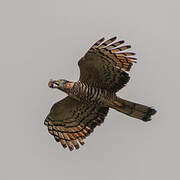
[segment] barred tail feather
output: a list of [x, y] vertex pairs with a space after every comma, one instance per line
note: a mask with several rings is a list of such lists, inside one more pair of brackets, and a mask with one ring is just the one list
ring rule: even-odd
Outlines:
[[140, 104], [139, 104], [122, 99], [118, 97], [117, 98], [114, 102], [112, 106], [112, 108], [118, 111], [127, 115], [141, 120], [146, 122], [151, 120], [151, 116], [155, 114], [156, 112], [156, 110], [150, 107]]

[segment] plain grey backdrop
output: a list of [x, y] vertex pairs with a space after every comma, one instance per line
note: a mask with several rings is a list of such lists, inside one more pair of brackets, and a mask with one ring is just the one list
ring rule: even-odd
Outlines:
[[[109, 1], [101, 0], [78, 0], [74, 1], [54, 0], [11, 0], [7, 1], [3, 0], [0, 3], [0, 75], [1, 83], [0, 104], [1, 108], [0, 133], [0, 180], [29, 180], [33, 179], [52, 180], [58, 179], [65, 180], [73, 179], [78, 180], [102, 179], [107, 180], [115, 179], [134, 180], [179, 179], [180, 153], [179, 139], [180, 135], [179, 103], [180, 79], [179, 67], [180, 63], [179, 39], [180, 26], [179, 22], [180, 12], [180, 1], [148, 0], [137, 0], [131, 1], [113, 0]], [[102, 126], [95, 129], [94, 133], [85, 140], [86, 144], [77, 151], [71, 152], [56, 143], [53, 137], [47, 133], [47, 129], [43, 124], [45, 118], [53, 104], [66, 95], [62, 92], [48, 88], [47, 84], [50, 78], [56, 79], [63, 78], [70, 80], [78, 80], [79, 72], [77, 62], [86, 52], [93, 43], [102, 37], [110, 38], [115, 35], [120, 40], [124, 39], [126, 43], [132, 45], [132, 51], [137, 53], [138, 63], [134, 65], [130, 73], [131, 79], [128, 84], [118, 95], [133, 101], [155, 107], [158, 111], [151, 122], [145, 123], [126, 116], [118, 112], [111, 110]]]

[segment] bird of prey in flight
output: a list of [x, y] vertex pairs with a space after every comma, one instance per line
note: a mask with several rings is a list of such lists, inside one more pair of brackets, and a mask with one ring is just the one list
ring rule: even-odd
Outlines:
[[64, 148], [68, 147], [71, 152], [74, 148], [79, 149], [80, 145], [84, 144], [83, 140], [93, 132], [96, 126], [101, 125], [107, 115], [110, 107], [129, 116], [146, 122], [151, 120], [151, 116], [155, 114], [156, 110], [151, 107], [126, 100], [117, 96], [116, 93], [126, 85], [130, 78], [128, 73], [135, 62], [136, 62], [135, 53], [127, 51], [125, 51], [131, 47], [130, 45], [121, 45], [125, 42], [123, 40], [115, 42], [116, 37], [111, 38], [111, 39], [104, 41], [104, 37], [94, 44], [83, 57], [79, 60], [78, 64], [80, 69], [80, 79], [76, 82], [72, 82], [64, 79], [56, 80], [50, 80], [48, 84], [49, 88], [55, 88], [66, 93], [68, 96], [53, 105], [49, 113], [44, 122], [47, 127], [50, 134], [53, 135], [56, 141], [61, 143]]

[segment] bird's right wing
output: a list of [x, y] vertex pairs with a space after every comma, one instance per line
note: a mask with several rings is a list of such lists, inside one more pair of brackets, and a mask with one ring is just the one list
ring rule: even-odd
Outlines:
[[70, 150], [74, 150], [74, 146], [77, 150], [79, 147], [78, 141], [82, 146], [84, 144], [83, 139], [85, 139], [89, 134], [93, 132], [94, 128], [104, 122], [104, 120], [108, 112], [109, 108], [107, 107], [101, 107], [90, 103], [88, 104], [83, 103], [76, 100], [68, 96], [67, 97], [60, 101], [54, 104], [44, 122], [44, 123], [48, 128], [49, 133], [52, 134], [57, 142], [61, 142], [62, 146], [65, 148], [68, 146]]
[[129, 80], [129, 76], [127, 72], [131, 69], [133, 63], [135, 62], [136, 58], [130, 56], [136, 55], [134, 54], [136, 53], [128, 52], [124, 52], [124, 50], [128, 49], [132, 46], [128, 45], [124, 46], [118, 46], [124, 43], [124, 41], [120, 41], [113, 43], [116, 39], [116, 37], [114, 37], [104, 42], [104, 38], [101, 39], [94, 44], [85, 55], [85, 56], [80, 59], [78, 63], [78, 64], [80, 68], [80, 81], [91, 85], [99, 88], [106, 89], [114, 91], [117, 91], [126, 85], [126, 84]]

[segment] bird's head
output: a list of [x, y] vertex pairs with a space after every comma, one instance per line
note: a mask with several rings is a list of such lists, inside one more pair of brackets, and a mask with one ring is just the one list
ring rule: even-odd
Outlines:
[[66, 81], [68, 80], [61, 79], [59, 80], [50, 80], [48, 84], [49, 87], [52, 88], [56, 88], [65, 92], [68, 93], [69, 90], [73, 87], [74, 83], [72, 82]]

